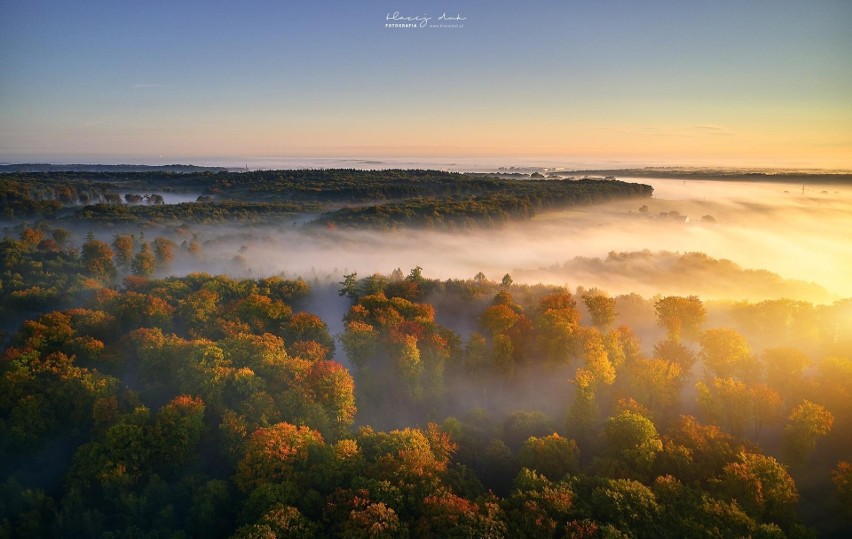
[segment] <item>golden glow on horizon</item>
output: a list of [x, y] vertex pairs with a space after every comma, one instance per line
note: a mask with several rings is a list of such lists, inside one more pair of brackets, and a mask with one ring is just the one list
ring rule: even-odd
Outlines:
[[[98, 121], [67, 117], [60, 127], [43, 136], [43, 126], [21, 126], [16, 132], [17, 143], [6, 144], [6, 159], [14, 159], [16, 153], [64, 156], [91, 155], [94, 147], [102, 155], [209, 157], [254, 156], [307, 157], [487, 157], [574, 158], [588, 161], [625, 160], [681, 165], [700, 164], [723, 166], [782, 166], [834, 169], [852, 169], [852, 113], [842, 117], [823, 111], [785, 111], [785, 115], [733, 110], [715, 114], [691, 114], [676, 109], [655, 119], [650, 112], [626, 114], [593, 110], [578, 118], [525, 114], [519, 109], [500, 115], [477, 113], [455, 116], [450, 112], [429, 114], [413, 113], [402, 120], [395, 116], [374, 116], [351, 112], [324, 116], [250, 113], [243, 116], [195, 110], [170, 118], [103, 119]], [[20, 142], [38, 141], [28, 147]]]

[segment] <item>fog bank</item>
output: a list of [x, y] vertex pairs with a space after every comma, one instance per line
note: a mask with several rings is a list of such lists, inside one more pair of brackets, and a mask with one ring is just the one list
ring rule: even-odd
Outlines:
[[[289, 276], [340, 278], [345, 273], [357, 271], [361, 276], [420, 266], [430, 278], [469, 278], [481, 271], [494, 280], [509, 272], [525, 281], [603, 288], [613, 293], [684, 293], [683, 284], [658, 278], [653, 283], [641, 277], [655, 269], [649, 266], [633, 275], [623, 267], [614, 272], [605, 267], [581, 268], [565, 264], [577, 257], [606, 258], [609, 252], [664, 251], [679, 253], [701, 252], [717, 259], [726, 259], [746, 270], [765, 269], [782, 277], [813, 284], [794, 283], [796, 297], [820, 301], [852, 295], [852, 282], [846, 277], [852, 270], [852, 254], [847, 245], [852, 233], [852, 189], [848, 186], [807, 187], [804, 191], [782, 184], [641, 179], [655, 187], [655, 197], [648, 201], [622, 201], [539, 215], [532, 221], [513, 223], [500, 228], [458, 231], [396, 230], [330, 230], [295, 227], [193, 227], [205, 247], [201, 262], [174, 266], [174, 272], [202, 271], [257, 275], [282, 273]], [[745, 290], [721, 279], [694, 283], [704, 297], [750, 299], [791, 296], [790, 287]], [[809, 289], [815, 297], [806, 298]]]

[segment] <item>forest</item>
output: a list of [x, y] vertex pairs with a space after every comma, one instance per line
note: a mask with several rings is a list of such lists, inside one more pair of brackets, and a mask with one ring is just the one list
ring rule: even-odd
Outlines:
[[[845, 537], [852, 528], [852, 301], [820, 287], [699, 253], [612, 252], [604, 258], [575, 256], [546, 270], [558, 277], [545, 282], [533, 271], [430, 277], [432, 259], [380, 271], [333, 268], [317, 257], [314, 274], [264, 273], [255, 245], [269, 242], [295, 260], [308, 243], [343, 242], [362, 233], [377, 245], [415, 228], [419, 235], [458, 230], [462, 250], [472, 228], [490, 235], [553, 212], [614, 202], [641, 207], [652, 194], [651, 186], [611, 180], [505, 179], [432, 171], [305, 170], [247, 172], [31, 172], [0, 175], [3, 236], [0, 245], [0, 537], [482, 537], [635, 538], [654, 537]], [[616, 292], [574, 281], [576, 274], [606, 273], [646, 290], [664, 281], [669, 293]], [[196, 202], [167, 203], [172, 193], [197, 194]], [[613, 217], [608, 207], [592, 214], [592, 223]], [[624, 213], [623, 219], [650, 219], [641, 212]], [[667, 231], [671, 220], [649, 221]]]
[[[652, 192], [651, 186], [611, 180], [520, 180], [428, 170], [394, 170], [372, 171], [331, 169], [327, 170], [286, 170], [282, 171], [177, 173], [173, 172], [100, 172], [11, 173], [0, 176], [0, 215], [9, 218], [33, 216], [62, 216], [67, 219], [113, 222], [129, 221], [143, 223], [152, 221], [209, 222], [260, 220], [274, 222], [284, 214], [323, 212], [314, 223], [329, 226], [367, 226], [385, 228], [396, 226], [485, 226], [513, 219], [532, 217], [537, 210], [569, 207], [629, 198], [649, 198]], [[158, 191], [169, 193], [198, 193], [197, 201], [166, 205]]]

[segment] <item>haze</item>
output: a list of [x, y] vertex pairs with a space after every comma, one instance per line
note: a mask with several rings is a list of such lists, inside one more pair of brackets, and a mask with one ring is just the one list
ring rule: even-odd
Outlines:
[[[559, 268], [576, 257], [606, 258], [609, 252], [668, 251], [679, 253], [702, 252], [716, 259], [727, 259], [747, 270], [767, 269], [785, 279], [812, 283], [795, 289], [800, 300], [821, 301], [852, 295], [852, 284], [847, 277], [852, 269], [852, 254], [848, 249], [848, 238], [852, 236], [852, 191], [849, 186], [807, 186], [803, 195], [801, 186], [784, 184], [636, 179], [655, 187], [655, 197], [648, 201], [625, 201], [537, 215], [533, 222], [517, 222], [500, 228], [435, 231], [404, 229], [389, 231], [322, 229], [304, 226], [298, 219], [273, 227], [193, 227], [204, 247], [204, 262], [174, 266], [179, 273], [198, 271], [261, 275], [279, 274], [340, 280], [345, 273], [357, 272], [361, 276], [420, 266], [432, 278], [470, 278], [480, 271], [496, 281], [509, 272], [517, 281], [602, 288], [612, 293], [637, 292], [647, 296], [670, 293], [700, 293], [704, 298], [759, 299], [791, 295], [790, 289], [742, 289], [734, 286], [738, 276], [717, 276], [708, 269], [706, 281], [688, 283], [693, 292], [683, 290], [683, 286], [654, 275], [671, 261], [657, 260], [661, 267], [648, 266], [650, 258], [628, 271], [610, 272], [577, 264]], [[660, 217], [660, 212], [679, 212], [683, 218]], [[239, 254], [243, 263], [236, 267], [232, 260]], [[701, 219], [710, 215], [716, 222]]]

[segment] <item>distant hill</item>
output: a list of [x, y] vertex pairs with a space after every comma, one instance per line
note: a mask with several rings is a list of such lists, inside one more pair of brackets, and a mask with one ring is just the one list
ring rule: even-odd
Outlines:
[[142, 165], [120, 164], [116, 165], [98, 164], [57, 164], [35, 163], [23, 163], [21, 164], [8, 164], [0, 165], [0, 173], [31, 172], [66, 172], [70, 171], [81, 172], [158, 172], [186, 173], [205, 172], [224, 172], [229, 169], [222, 167], [206, 167], [191, 165], [174, 164], [157, 166], [151, 165]]
[[546, 281], [591, 283], [606, 290], [627, 292], [633, 291], [646, 295], [662, 294], [685, 295], [696, 294], [704, 298], [761, 300], [783, 298], [806, 301], [829, 302], [835, 299], [825, 288], [815, 283], [785, 278], [768, 270], [743, 268], [730, 260], [713, 258], [701, 252], [644, 251], [610, 252], [606, 258], [594, 258], [578, 256], [562, 264], [537, 269], [515, 270], [511, 274], [524, 282]]
[[582, 177], [587, 176], [597, 176], [625, 178], [656, 178], [663, 179], [741, 181], [817, 184], [852, 184], [852, 173], [805, 170], [767, 170], [763, 171], [749, 170], [663, 167], [646, 167], [648, 168], [626, 169], [566, 170], [560, 170], [559, 174]]

